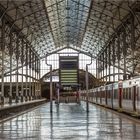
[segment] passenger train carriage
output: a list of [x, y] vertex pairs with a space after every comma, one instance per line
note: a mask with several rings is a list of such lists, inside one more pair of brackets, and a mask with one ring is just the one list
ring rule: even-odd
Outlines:
[[[140, 116], [140, 78], [134, 78], [130, 80], [121, 81], [107, 85], [103, 86], [88, 90], [88, 94], [89, 98], [88, 98], [90, 102], [94, 102], [94, 103], [102, 105], [110, 108], [119, 110], [131, 113], [138, 113]], [[82, 99], [86, 99], [86, 91], [84, 90], [85, 91], [81, 91], [81, 95]]]

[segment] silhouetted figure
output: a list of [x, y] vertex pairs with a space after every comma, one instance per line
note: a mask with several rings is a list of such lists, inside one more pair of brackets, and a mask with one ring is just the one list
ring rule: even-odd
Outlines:
[[79, 96], [80, 98], [79, 93], [79, 91], [77, 91], [76, 94], [76, 102], [79, 103], [80, 101]]

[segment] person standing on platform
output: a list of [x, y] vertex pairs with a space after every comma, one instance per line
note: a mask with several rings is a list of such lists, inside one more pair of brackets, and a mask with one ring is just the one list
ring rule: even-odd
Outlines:
[[60, 100], [60, 93], [59, 88], [59, 84], [57, 82], [56, 87], [56, 103], [59, 104]]
[[80, 98], [79, 91], [77, 89], [76, 96], [76, 102], [79, 103], [80, 103]]

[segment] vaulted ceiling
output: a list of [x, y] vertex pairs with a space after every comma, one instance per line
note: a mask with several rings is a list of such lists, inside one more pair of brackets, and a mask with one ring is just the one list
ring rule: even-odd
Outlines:
[[18, 28], [27, 38], [39, 55], [42, 56], [46, 54], [46, 52], [51, 52], [64, 47], [71, 47], [95, 54], [96, 55], [101, 48], [105, 45], [112, 35], [117, 27], [121, 24], [126, 15], [130, 12], [130, 7], [136, 4], [136, 0], [132, 1], [132, 0], [101, 0], [18, 0], [20, 1], [14, 0], [4, 0], [0, 1], [1, 9], [6, 11], [4, 12], [13, 19], [14, 23]]
[[120, 25], [122, 25], [126, 18], [130, 13], [134, 13], [131, 10], [139, 4], [139, 0], [0, 0], [0, 20], [5, 16], [11, 27], [6, 30], [9, 32], [13, 30], [25, 38], [31, 45], [34, 50], [40, 57], [44, 57], [48, 53], [52, 53], [64, 48], [69, 47], [84, 52], [88, 54], [92, 54], [93, 58], [97, 56], [101, 49], [103, 49], [112, 37], [116, 32]]

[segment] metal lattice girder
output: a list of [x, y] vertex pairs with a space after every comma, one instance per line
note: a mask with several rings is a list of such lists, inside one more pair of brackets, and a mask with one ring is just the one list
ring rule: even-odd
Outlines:
[[[6, 45], [5, 54], [6, 57], [4, 61], [5, 68], [7, 71], [9, 66], [10, 67], [8, 51], [8, 45], [10, 42], [10, 33], [14, 34], [13, 35], [12, 40], [13, 40], [11, 44], [14, 48], [17, 38], [20, 38], [19, 45], [22, 46], [26, 45], [27, 41], [33, 52], [34, 52], [42, 58], [47, 53], [52, 53], [62, 48], [69, 47], [82, 51], [88, 54], [90, 53], [95, 58], [104, 52], [109, 45], [113, 46], [117, 48], [117, 40], [120, 36], [120, 49], [123, 50], [122, 36], [123, 32], [126, 32], [126, 40], [127, 52], [126, 59], [127, 67], [128, 71], [134, 71], [134, 69], [138, 69], [138, 67], [134, 67], [134, 65], [139, 65], [139, 51], [134, 51], [139, 50], [140, 40], [140, 16], [139, 12], [140, 8], [140, 4], [139, 0], [105, 0], [107, 1], [101, 0], [23, 0], [19, 1], [13, 0], [4, 0], [0, 2], [0, 17], [1, 21], [6, 19], [6, 34], [5, 41], [6, 39], [5, 47]], [[110, 60], [111, 65], [113, 65], [112, 54], [114, 57], [113, 51], [115, 51], [115, 58], [116, 56], [115, 66], [118, 60], [117, 56], [118, 53], [116, 49], [115, 50], [111, 49]], [[12, 58], [13, 60], [13, 69], [16, 68], [16, 54], [14, 49]], [[120, 67], [123, 68], [123, 56], [124, 55], [120, 54]], [[134, 18], [134, 23], [132, 28], [131, 19]], [[19, 48], [19, 55], [21, 56], [21, 51]], [[22, 66], [20, 63], [18, 67]], [[135, 44], [131, 43], [135, 41]], [[131, 47], [135, 46], [135, 49]], [[23, 37], [24, 41], [22, 42]], [[133, 50], [133, 53], [130, 52]]]
[[[106, 43], [106, 47], [103, 48], [101, 52], [105, 51], [106, 48], [109, 47], [110, 44], [114, 45], [115, 48], [118, 48], [116, 43], [114, 42], [119, 39], [120, 43], [119, 54], [117, 49], [113, 50], [115, 51], [117, 55], [113, 57], [117, 57], [115, 59], [120, 55], [120, 59], [118, 60], [120, 64], [120, 66], [119, 67], [124, 70], [124, 74], [126, 70], [128, 73], [135, 74], [139, 72], [138, 70], [139, 68], [139, 52], [138, 54], [140, 40], [139, 37], [140, 33], [139, 14], [138, 10], [140, 6], [140, 5], [139, 1], [138, 3], [134, 4], [133, 5], [131, 8], [129, 7], [131, 10], [131, 12], [126, 16], [125, 17], [124, 22], [118, 26], [115, 30], [116, 30], [116, 36], [114, 33], [114, 35], [111, 39], [107, 45]], [[123, 35], [125, 32], [125, 39], [123, 39]], [[124, 56], [123, 52], [125, 52], [125, 56]], [[125, 44], [124, 46], [124, 41], [126, 42]], [[113, 60], [110, 62], [113, 63]], [[124, 49], [125, 47], [125, 51], [123, 51]], [[110, 52], [113, 53], [113, 51]], [[101, 55], [100, 53], [99, 57]], [[117, 64], [116, 67], [118, 67]], [[117, 61], [116, 64], [118, 63]], [[124, 27], [125, 25], [125, 29]], [[125, 58], [125, 61], [124, 59]]]

